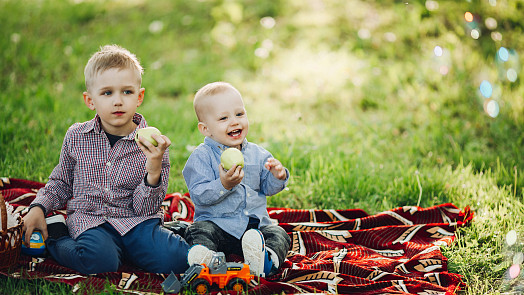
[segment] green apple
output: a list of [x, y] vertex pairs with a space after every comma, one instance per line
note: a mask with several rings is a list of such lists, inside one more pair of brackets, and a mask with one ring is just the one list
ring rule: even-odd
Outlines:
[[157, 128], [153, 127], [146, 127], [137, 130], [135, 136], [135, 140], [138, 144], [139, 142], [139, 136], [141, 136], [147, 140], [147, 141], [151, 142], [154, 146], [158, 146], [158, 142], [154, 139], [153, 139], [151, 135], [154, 134], [161, 135], [161, 133]]
[[221, 162], [225, 170], [229, 170], [230, 169], [236, 165], [239, 166], [244, 167], [244, 158], [241, 151], [239, 149], [235, 148], [228, 148], [222, 152], [221, 158]]

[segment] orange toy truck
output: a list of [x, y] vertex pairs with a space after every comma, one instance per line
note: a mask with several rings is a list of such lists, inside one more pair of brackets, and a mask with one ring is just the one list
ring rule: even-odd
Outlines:
[[161, 285], [166, 293], [178, 293], [182, 288], [189, 287], [191, 292], [199, 294], [205, 294], [210, 292], [211, 286], [215, 285], [221, 289], [225, 288], [231, 291], [246, 292], [249, 282], [255, 277], [250, 272], [248, 264], [238, 263], [226, 262], [224, 253], [218, 251], [212, 258], [208, 267], [206, 264], [192, 264], [184, 274], [181, 283], [172, 272]]

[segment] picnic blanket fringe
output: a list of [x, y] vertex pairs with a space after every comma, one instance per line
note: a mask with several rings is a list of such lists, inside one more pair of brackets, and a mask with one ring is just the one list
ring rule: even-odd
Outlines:
[[[447, 259], [440, 251], [440, 247], [449, 245], [455, 240], [455, 230], [472, 222], [473, 213], [468, 206], [462, 210], [449, 203], [426, 208], [406, 206], [371, 215], [360, 209], [332, 210], [312, 209], [268, 208], [269, 216], [287, 231], [292, 240], [292, 246], [280, 271], [271, 277], [254, 279], [249, 286], [249, 294], [277, 294], [320, 293], [343, 294], [454, 294], [465, 287], [461, 275], [448, 272]], [[72, 285], [72, 291], [81, 293], [103, 291], [109, 285], [116, 291], [137, 294], [162, 294], [161, 284], [166, 276], [162, 274], [148, 273], [130, 265], [123, 265], [119, 271], [94, 275], [84, 275], [57, 264], [51, 257], [41, 258], [21, 255], [17, 264], [9, 269], [1, 270], [0, 274], [11, 278], [31, 280], [40, 279]], [[0, 191], [8, 202], [21, 212], [28, 207], [44, 183], [14, 178], [0, 178]], [[189, 222], [193, 220], [194, 208], [188, 193], [171, 193], [166, 195], [163, 205], [164, 221], [179, 220]], [[50, 214], [65, 214], [65, 210], [58, 210]], [[237, 260], [240, 258], [232, 256], [227, 260]]]

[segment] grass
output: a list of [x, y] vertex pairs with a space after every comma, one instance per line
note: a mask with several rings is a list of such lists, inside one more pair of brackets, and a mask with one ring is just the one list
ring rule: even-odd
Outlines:
[[[471, 206], [476, 215], [472, 225], [459, 230], [457, 243], [443, 250], [448, 259], [450, 271], [462, 274], [469, 287], [464, 294], [499, 294], [515, 288], [522, 278], [512, 282], [505, 278], [515, 249], [507, 246], [504, 238], [511, 229], [517, 231], [523, 244], [524, 122], [524, 104], [521, 80], [509, 81], [506, 74], [511, 66], [519, 72], [524, 46], [521, 36], [524, 25], [522, 1], [466, 1], [401, 1], [204, 1], [56, 1], [0, 0], [1, 33], [0, 46], [0, 175], [44, 182], [57, 162], [63, 136], [71, 123], [89, 120], [94, 115], [82, 102], [83, 68], [90, 55], [102, 45], [110, 43], [120, 44], [138, 55], [146, 70], [142, 85], [146, 88], [146, 99], [139, 111], [172, 140], [169, 191], [186, 191], [181, 171], [192, 147], [202, 142], [192, 109], [192, 96], [199, 87], [211, 81], [224, 80], [231, 82], [243, 93], [251, 122], [249, 140], [264, 145], [289, 168], [292, 176], [287, 190], [269, 199], [270, 205], [300, 208], [362, 208], [371, 214], [405, 205], [430, 206], [450, 201], [459, 207]], [[1, 278], [0, 289], [31, 293], [68, 293], [68, 286], [25, 282]], [[491, 83], [494, 94], [487, 100], [478, 90], [483, 79]], [[486, 105], [490, 100], [498, 103], [501, 111], [494, 117], [488, 116]], [[510, 50], [508, 62], [496, 58], [501, 46]], [[463, 17], [468, 10], [475, 14], [475, 23], [467, 23]], [[472, 27], [480, 30], [478, 39], [472, 38]], [[436, 45], [443, 49], [441, 57], [434, 54]], [[488, 18], [495, 20], [498, 27], [489, 26]]]

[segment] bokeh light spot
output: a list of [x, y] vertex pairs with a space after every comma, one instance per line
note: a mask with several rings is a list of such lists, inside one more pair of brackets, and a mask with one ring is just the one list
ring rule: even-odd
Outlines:
[[498, 116], [499, 112], [499, 104], [494, 100], [489, 100], [489, 101], [486, 106], [486, 111], [489, 116], [493, 118], [495, 118]]
[[359, 30], [358, 33], [359, 38], [364, 39], [369, 39], [371, 36], [371, 34], [369, 30], [367, 29], [363, 28]]
[[449, 71], [449, 68], [447, 66], [443, 65], [441, 66], [440, 66], [439, 70], [440, 74], [445, 75], [447, 75]]
[[480, 91], [483, 96], [487, 98], [490, 98], [493, 92], [493, 89], [491, 83], [485, 80], [483, 80], [480, 85]]
[[506, 241], [509, 247], [515, 244], [517, 240], [517, 232], [514, 230], [510, 230], [506, 235]]
[[468, 13], [467, 11], [464, 15], [465, 20], [468, 22], [472, 22], [474, 18], [472, 13], [468, 11]]
[[262, 26], [263, 27], [267, 29], [271, 29], [275, 26], [276, 22], [274, 18], [269, 16], [267, 16], [260, 19], [260, 23]]
[[486, 17], [485, 23], [486, 27], [491, 30], [496, 29], [497, 27], [497, 23], [496, 19], [492, 18], [493, 17], [488, 17], [487, 19]]
[[491, 38], [495, 41], [501, 41], [502, 39], [502, 34], [499, 32], [492, 32], [491, 34]]
[[514, 279], [518, 277], [520, 273], [520, 265], [516, 264], [515, 264], [511, 266], [508, 271], [511, 279]]
[[157, 20], [152, 22], [151, 22], [148, 29], [152, 33], [158, 33], [162, 31], [164, 26], [162, 21]]
[[480, 36], [480, 31], [476, 29], [472, 29], [470, 34], [473, 39], [478, 39]]
[[513, 258], [513, 264], [522, 264], [524, 261], [524, 254], [521, 252], [519, 252], [515, 254]]
[[434, 51], [435, 56], [439, 57], [443, 55], [443, 49], [439, 46], [435, 46], [433, 51]]
[[264, 48], [260, 47], [255, 50], [255, 56], [256, 56], [260, 58], [265, 59], [265, 58], [269, 57], [269, 50], [266, 48]]
[[439, 5], [437, 1], [429, 0], [425, 2], [425, 7], [430, 11], [434, 11], [438, 9], [439, 7]]
[[71, 56], [73, 52], [73, 48], [70, 46], [66, 46], [64, 49], [64, 54], [67, 56]]
[[518, 76], [516, 70], [512, 68], [511, 68], [507, 70], [506, 74], [507, 78], [510, 82], [514, 82], [516, 81]]
[[11, 41], [16, 44], [17, 42], [18, 44], [21, 38], [20, 34], [16, 33], [13, 33], [11, 36]]
[[505, 61], [503, 62], [508, 61], [509, 55], [509, 51], [504, 47], [500, 47], [497, 53], [498, 56], [500, 60]]
[[384, 35], [385, 40], [389, 42], [395, 42], [397, 38], [395, 34], [396, 33], [390, 32], [386, 32]]

